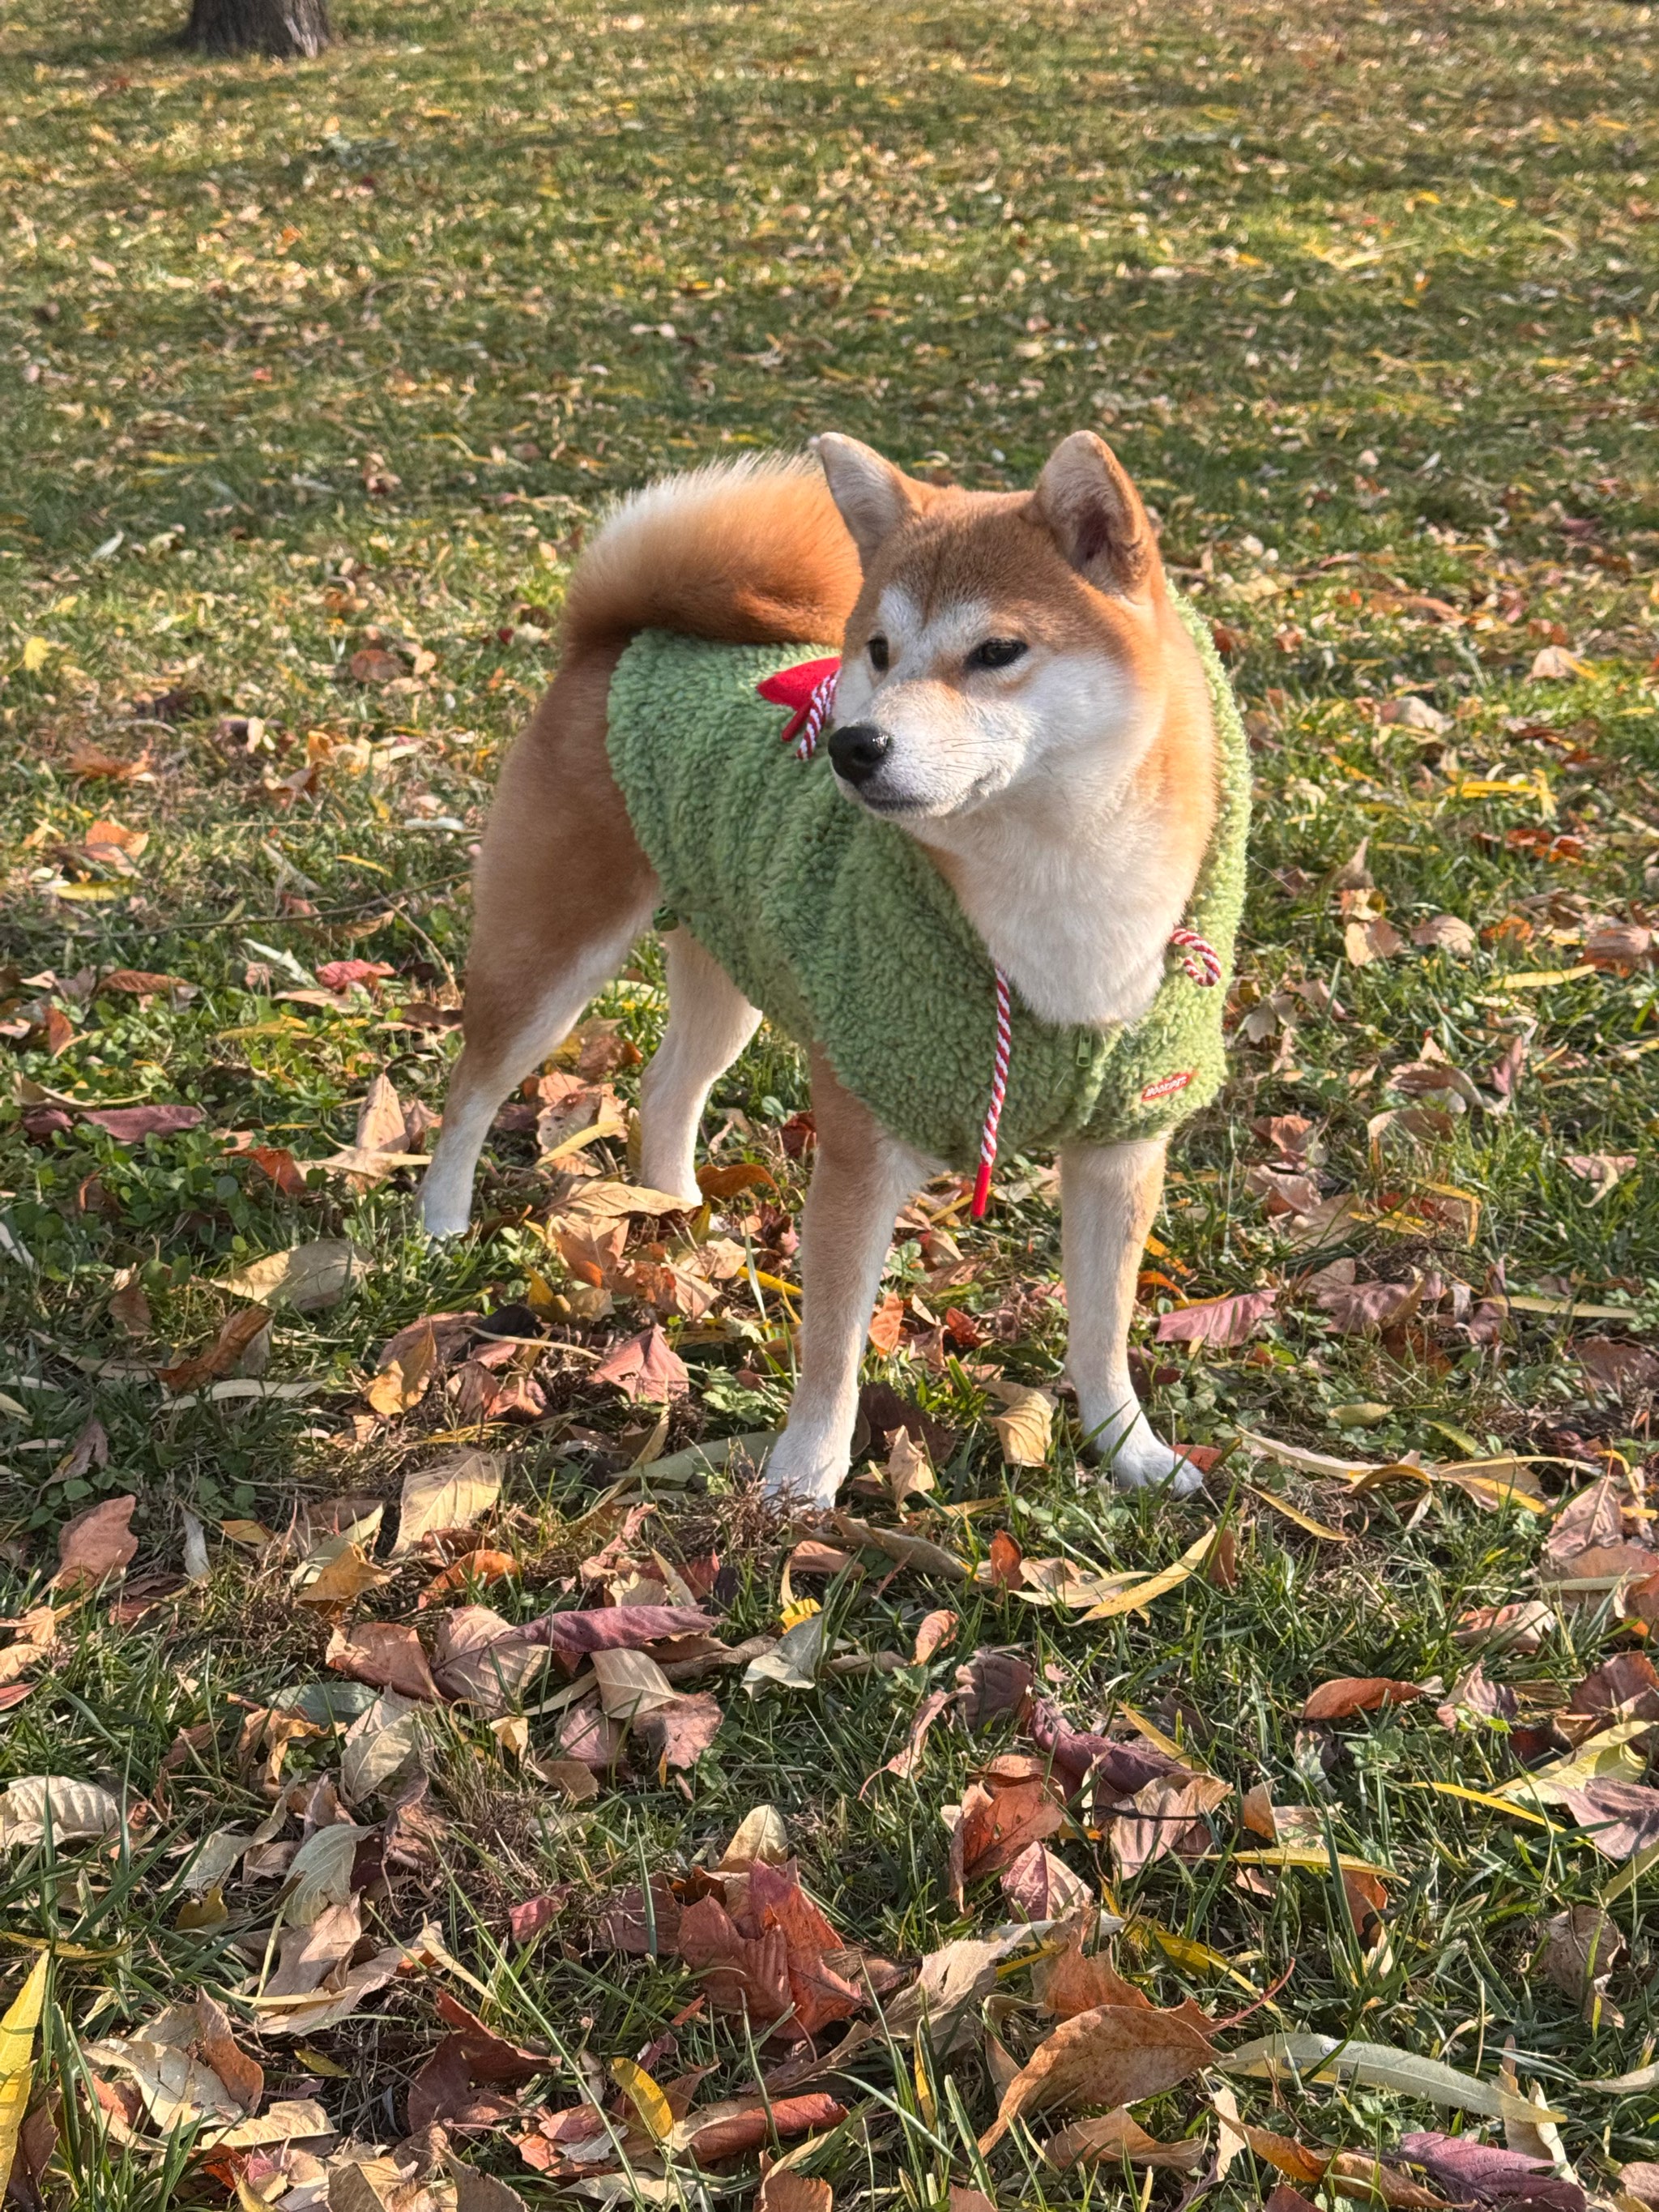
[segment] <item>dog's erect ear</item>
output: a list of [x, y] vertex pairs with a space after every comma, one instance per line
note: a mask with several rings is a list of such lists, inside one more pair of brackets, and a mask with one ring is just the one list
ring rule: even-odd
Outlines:
[[1157, 568], [1156, 549], [1146, 511], [1130, 478], [1109, 447], [1094, 433], [1079, 430], [1058, 445], [1042, 472], [1033, 497], [1037, 516], [1051, 532], [1068, 563], [1097, 589], [1121, 596], [1143, 596]]
[[866, 566], [872, 554], [892, 531], [918, 511], [911, 484], [900, 471], [869, 447], [842, 434], [826, 433], [811, 441], [824, 471], [831, 495]]

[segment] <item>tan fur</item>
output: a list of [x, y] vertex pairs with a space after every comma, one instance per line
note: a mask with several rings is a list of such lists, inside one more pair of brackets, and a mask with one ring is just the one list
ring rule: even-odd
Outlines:
[[[1082, 782], [1010, 786], [977, 814], [912, 823], [1030, 1005], [1047, 971], [1140, 989], [1185, 904], [1215, 817], [1214, 740], [1201, 667], [1168, 598], [1153, 535], [1129, 479], [1100, 441], [1081, 433], [1061, 442], [1033, 494], [975, 495], [916, 483], [851, 439], [820, 441], [825, 481], [811, 463], [739, 464], [656, 485], [616, 511], [580, 563], [566, 601], [563, 667], [507, 761], [477, 866], [464, 1038], [423, 1200], [428, 1229], [446, 1235], [465, 1227], [475, 1159], [501, 1099], [556, 1045], [647, 924], [659, 893], [605, 755], [608, 688], [623, 647], [647, 626], [730, 643], [845, 640], [838, 727], [879, 689], [865, 653], [884, 592], [896, 586], [921, 611], [981, 608], [994, 635], [1017, 635], [1043, 648], [1051, 672], [1010, 670], [989, 690], [944, 648], [907, 686], [923, 700], [921, 752], [935, 726], [985, 727], [983, 701], [1030, 700], [1021, 726], [1047, 729], [1058, 668], [1066, 711], [1087, 724], [1098, 684], [1105, 767], [1082, 747]], [[811, 1057], [819, 1147], [803, 1224], [805, 1304], [800, 1387], [769, 1474], [774, 1485], [826, 1501], [846, 1469], [863, 1340], [897, 1209], [929, 1166], [881, 1127], [815, 1048]], [[1071, 1148], [1062, 1165], [1074, 1376], [1085, 1426], [1129, 1483], [1167, 1480], [1175, 1463], [1134, 1405], [1125, 1353], [1138, 1258], [1162, 1187], [1162, 1145]], [[696, 1128], [712, 1083], [742, 1048], [759, 1017], [708, 956], [681, 931], [667, 939], [672, 1018], [641, 1094], [647, 1181], [693, 1200]]]

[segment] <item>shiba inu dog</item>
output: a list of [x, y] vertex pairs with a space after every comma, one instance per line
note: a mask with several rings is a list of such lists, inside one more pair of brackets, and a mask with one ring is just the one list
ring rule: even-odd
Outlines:
[[[800, 1382], [766, 1473], [770, 1488], [827, 1504], [848, 1472], [861, 1354], [898, 1208], [943, 1163], [988, 1173], [998, 1141], [1059, 1151], [1071, 1379], [1089, 1446], [1121, 1485], [1196, 1488], [1199, 1473], [1152, 1431], [1135, 1399], [1127, 1357], [1139, 1261], [1160, 1197], [1170, 1129], [1219, 1086], [1221, 1004], [1242, 891], [1248, 777], [1236, 711], [1203, 628], [1168, 584], [1143, 501], [1110, 449], [1082, 431], [1059, 444], [1030, 493], [975, 493], [915, 482], [856, 440], [823, 435], [812, 459], [719, 465], [656, 483], [620, 505], [584, 555], [569, 586], [561, 671], [507, 761], [479, 857], [464, 1037], [422, 1204], [429, 1234], [465, 1231], [477, 1155], [501, 1101], [564, 1036], [665, 903], [670, 1021], [642, 1083], [641, 1180], [695, 1205], [697, 1128], [712, 1086], [768, 1013], [809, 1053], [817, 1147], [803, 1219]], [[799, 702], [807, 741], [792, 751], [776, 698]]]

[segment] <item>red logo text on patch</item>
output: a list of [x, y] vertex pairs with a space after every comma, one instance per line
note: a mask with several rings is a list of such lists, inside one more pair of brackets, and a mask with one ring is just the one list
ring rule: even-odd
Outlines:
[[1153, 1103], [1175, 1095], [1186, 1088], [1195, 1078], [1195, 1069], [1167, 1074], [1146, 1085], [1139, 1094], [1142, 1103]]

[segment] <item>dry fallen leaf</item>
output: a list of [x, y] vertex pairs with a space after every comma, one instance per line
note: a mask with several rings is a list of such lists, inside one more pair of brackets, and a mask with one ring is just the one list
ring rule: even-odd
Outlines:
[[1318, 1686], [1307, 1698], [1301, 1717], [1306, 1721], [1333, 1721], [1376, 1710], [1391, 1704], [1413, 1701], [1425, 1693], [1417, 1685], [1389, 1678], [1375, 1677], [1357, 1678], [1346, 1677], [1334, 1679]]
[[129, 1525], [137, 1501], [135, 1495], [126, 1494], [100, 1502], [75, 1516], [58, 1532], [59, 1567], [51, 1586], [67, 1589], [100, 1583], [123, 1571], [137, 1553], [137, 1541]]
[[270, 1255], [223, 1279], [222, 1288], [265, 1305], [287, 1304], [300, 1313], [322, 1310], [338, 1304], [364, 1267], [361, 1256], [346, 1238], [314, 1240]]
[[1159, 2142], [1145, 2132], [1123, 2106], [1103, 2115], [1072, 2123], [1057, 2133], [1042, 2148], [1048, 2161], [1061, 2170], [1085, 2161], [1113, 2166], [1126, 2159], [1138, 2166], [1190, 2171], [1203, 2160], [1206, 2141], [1200, 2136], [1169, 2142]]
[[1015, 2119], [1030, 2113], [1079, 2106], [1129, 2106], [1177, 2084], [1212, 2061], [1212, 2043], [1188, 2018], [1146, 2007], [1103, 2007], [1065, 2021], [1036, 2051], [1005, 2093], [994, 2124], [979, 2140], [980, 2153], [988, 2153], [1004, 2136]]
[[412, 1470], [404, 1479], [400, 1501], [398, 1534], [389, 1555], [393, 1560], [405, 1557], [428, 1533], [471, 1529], [495, 1506], [501, 1492], [504, 1463], [501, 1455], [470, 1448], [450, 1453], [422, 1468]]
[[928, 1613], [916, 1629], [912, 1663], [927, 1664], [939, 1650], [953, 1641], [959, 1627], [958, 1617], [949, 1609], [937, 1609]]
[[1052, 1429], [1056, 1401], [1048, 1392], [1000, 1377], [988, 1382], [987, 1388], [1008, 1410], [992, 1417], [992, 1425], [1001, 1445], [1005, 1459], [1012, 1466], [1042, 1467], [1047, 1463], [1052, 1447]]
[[1210, 1343], [1222, 1348], [1245, 1341], [1273, 1310], [1279, 1293], [1273, 1289], [1265, 1289], [1189, 1304], [1159, 1317], [1156, 1333], [1158, 1342]]
[[351, 1679], [415, 1699], [437, 1703], [441, 1695], [414, 1628], [388, 1622], [358, 1622], [349, 1631], [337, 1628], [332, 1633], [325, 1656], [327, 1667]]

